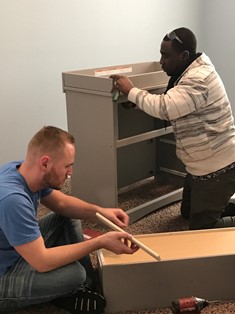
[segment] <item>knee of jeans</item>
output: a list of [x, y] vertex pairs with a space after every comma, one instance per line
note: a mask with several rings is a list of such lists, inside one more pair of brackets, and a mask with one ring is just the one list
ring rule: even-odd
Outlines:
[[189, 230], [209, 229], [213, 228], [213, 226], [215, 223], [215, 219], [207, 216], [208, 215], [201, 214], [203, 213], [199, 213], [197, 214], [191, 215], [189, 219]]
[[82, 285], [83, 285], [86, 280], [87, 275], [86, 272], [85, 268], [78, 262], [74, 262], [76, 263], [69, 264], [62, 268], [65, 269], [61, 272], [60, 273], [60, 277], [61, 281], [66, 288], [67, 286], [67, 289], [72, 291], [77, 289]]
[[74, 269], [71, 273], [70, 278], [70, 282], [73, 283], [74, 286], [80, 286], [86, 281], [87, 275], [85, 268], [79, 263], [75, 263], [76, 267]]
[[69, 219], [69, 223], [71, 224], [73, 228], [80, 230], [82, 230], [82, 225], [80, 220], [78, 219]]

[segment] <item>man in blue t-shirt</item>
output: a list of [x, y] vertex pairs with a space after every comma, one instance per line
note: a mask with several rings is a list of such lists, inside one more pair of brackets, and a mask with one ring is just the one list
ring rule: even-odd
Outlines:
[[[85, 242], [82, 233], [80, 219], [95, 219], [96, 212], [98, 212], [122, 228], [128, 226], [128, 216], [119, 208], [104, 208], [86, 202], [72, 196], [66, 195], [60, 191], [68, 176], [72, 175], [72, 166], [74, 162], [75, 152], [74, 139], [72, 135], [56, 127], [48, 126], [41, 129], [33, 136], [29, 143], [25, 160], [8, 163], [0, 168], [0, 311], [19, 309], [30, 305], [52, 301], [57, 305], [64, 308], [72, 313], [102, 313], [106, 303], [103, 296], [92, 290], [93, 285], [94, 273], [89, 256], [91, 252], [104, 248], [115, 253], [133, 254], [138, 248], [134, 245], [127, 246], [125, 239], [131, 240], [129, 233], [110, 232]], [[53, 212], [37, 221], [37, 209], [40, 202]]]

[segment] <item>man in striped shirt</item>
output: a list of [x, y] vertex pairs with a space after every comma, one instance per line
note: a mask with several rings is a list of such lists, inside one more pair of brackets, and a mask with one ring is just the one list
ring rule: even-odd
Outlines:
[[116, 75], [111, 76], [114, 83], [114, 88], [127, 95], [129, 101], [133, 103], [146, 113], [154, 117], [171, 122], [176, 141], [176, 153], [179, 159], [184, 163], [187, 173], [185, 180], [181, 210], [183, 217], [189, 220], [189, 229], [199, 229], [229, 227], [235, 226], [235, 205], [228, 202], [235, 192], [235, 129], [231, 106], [222, 81], [209, 58], [205, 53], [197, 53], [196, 49], [197, 43], [196, 38], [191, 30], [181, 27], [167, 34], [163, 39], [160, 50], [161, 56], [160, 63], [163, 69], [170, 78], [165, 94], [159, 95], [151, 94], [146, 91], [136, 88], [126, 76]]

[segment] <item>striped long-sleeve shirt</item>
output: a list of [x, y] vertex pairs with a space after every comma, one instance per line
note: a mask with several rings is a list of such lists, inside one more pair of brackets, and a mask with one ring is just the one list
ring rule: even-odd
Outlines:
[[187, 172], [198, 176], [205, 175], [218, 170], [234, 162], [235, 162], [235, 132], [234, 121], [230, 103], [224, 85], [209, 58], [203, 53], [197, 59], [193, 61], [176, 82], [174, 87], [168, 90], [166, 94], [156, 95], [134, 87], [130, 91], [128, 95], [128, 100], [136, 104], [138, 107], [151, 116], [170, 121], [172, 125], [176, 141], [176, 153], [178, 157], [185, 164]]

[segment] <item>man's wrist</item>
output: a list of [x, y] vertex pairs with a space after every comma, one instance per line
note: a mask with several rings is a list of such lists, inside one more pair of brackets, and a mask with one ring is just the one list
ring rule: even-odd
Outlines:
[[136, 104], [136, 98], [137, 94], [139, 91], [139, 89], [135, 87], [131, 88], [129, 92], [127, 97], [129, 101], [135, 104]]

